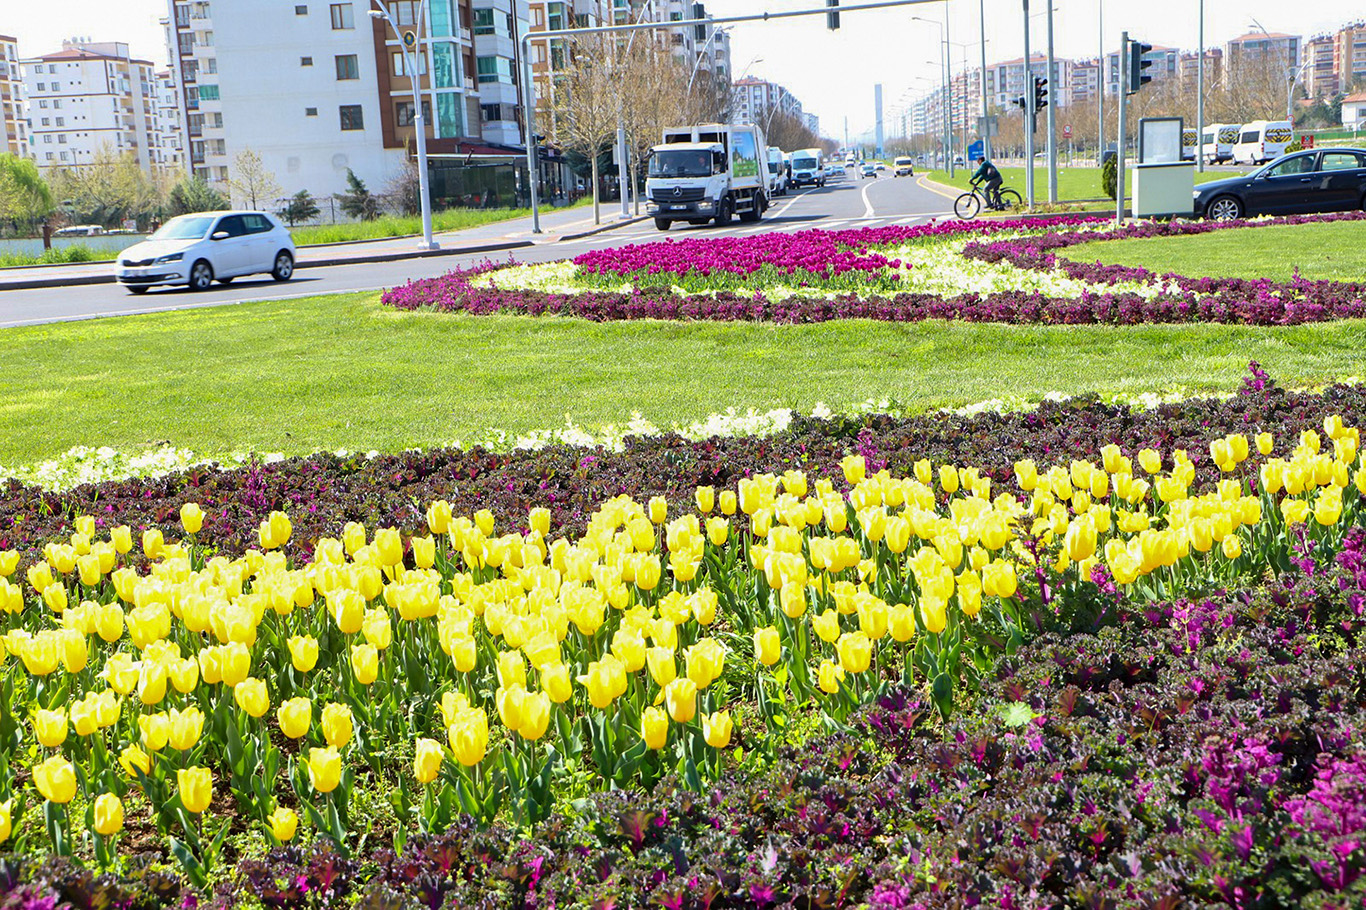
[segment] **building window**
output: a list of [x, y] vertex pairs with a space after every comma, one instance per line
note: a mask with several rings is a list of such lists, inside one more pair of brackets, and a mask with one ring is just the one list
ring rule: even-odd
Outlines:
[[313, 57], [301, 57], [301, 66], [306, 67], [311, 67], [313, 64]]
[[66, 134], [59, 134], [58, 139], [58, 144], [66, 144], [68, 138]]
[[[414, 126], [414, 105], [410, 102], [399, 101], [396, 105], [396, 123], [399, 128], [410, 128]], [[422, 111], [425, 123], [430, 124], [432, 120], [430, 101], [423, 100], [422, 105]]]
[[308, 11], [308, 7], [305, 5], [295, 5], [295, 14], [300, 16], [307, 15]]
[[64, 127], [64, 117], [56, 117], [55, 120], [55, 125], [58, 127]]
[[[397, 51], [392, 54], [393, 63], [392, 70], [392, 74], [396, 77], [400, 77], [407, 78], [409, 75], [406, 63], [405, 52]], [[425, 54], [417, 54], [418, 66], [418, 76], [424, 76], [427, 74], [427, 58]]]
[[415, 0], [397, 0], [388, 4], [395, 22], [400, 27], [417, 25], [419, 3]]
[[478, 77], [478, 82], [482, 84], [502, 81], [506, 83], [512, 83], [510, 59], [503, 57], [489, 56], [476, 58], [476, 65]]
[[490, 35], [494, 34], [494, 11], [491, 9], [474, 9], [473, 35]]
[[337, 3], [330, 6], [331, 18], [331, 26], [333, 30], [354, 29], [353, 7], [352, 3]]
[[45, 83], [39, 82], [37, 85], [37, 91], [45, 91], [46, 87]]
[[335, 56], [336, 76], [337, 80], [356, 80], [360, 78], [359, 75], [358, 56], [354, 54], [349, 55], [339, 55]]
[[315, 107], [307, 107], [305, 112], [306, 116], [311, 117], [315, 117], [318, 113], [318, 109]]
[[212, 100], [216, 101], [220, 99], [220, 91], [218, 85], [200, 85], [198, 89], [200, 101]]
[[362, 105], [344, 105], [339, 107], [340, 115], [340, 126], [343, 131], [364, 130]]

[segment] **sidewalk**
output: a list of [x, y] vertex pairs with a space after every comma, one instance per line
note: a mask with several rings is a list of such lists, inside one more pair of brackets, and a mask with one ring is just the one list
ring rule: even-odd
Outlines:
[[[620, 219], [619, 205], [603, 205], [601, 224], [594, 226], [591, 207], [547, 209], [540, 216], [541, 234], [533, 233], [530, 217], [497, 222], [457, 231], [441, 232], [433, 236], [441, 249], [422, 252], [413, 248], [420, 238], [405, 237], [300, 247], [297, 251], [296, 269], [301, 269], [513, 250], [543, 244], [572, 240], [638, 222], [643, 218]], [[112, 262], [68, 264], [32, 266], [0, 269], [0, 291], [114, 283]]]

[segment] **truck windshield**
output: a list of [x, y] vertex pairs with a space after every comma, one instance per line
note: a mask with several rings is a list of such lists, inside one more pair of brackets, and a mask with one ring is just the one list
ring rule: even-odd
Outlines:
[[711, 153], [704, 150], [673, 150], [655, 152], [649, 163], [648, 176], [656, 178], [675, 177], [703, 177], [712, 175]]
[[818, 166], [816, 160], [812, 158], [797, 158], [793, 160], [793, 167], [800, 169], [814, 169]]

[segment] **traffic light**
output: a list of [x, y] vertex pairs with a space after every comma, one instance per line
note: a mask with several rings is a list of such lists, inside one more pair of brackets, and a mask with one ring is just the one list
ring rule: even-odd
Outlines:
[[1023, 96], [1018, 96], [1010, 101], [1011, 104], [1020, 108], [1023, 110], [1027, 107], [1027, 99]]
[[839, 0], [826, 0], [827, 12], [827, 27], [831, 30], [837, 30], [840, 26], [840, 19], [838, 10], [839, 4]]
[[1034, 88], [1034, 110], [1036, 113], [1048, 106], [1048, 79], [1036, 76], [1033, 80]]
[[[707, 37], [705, 24], [698, 24], [694, 26], [695, 41], [706, 41]], [[701, 19], [705, 18], [705, 6], [701, 3], [694, 3], [692, 9], [692, 18], [697, 19]]]
[[1152, 66], [1152, 61], [1144, 59], [1144, 55], [1153, 50], [1152, 45], [1131, 40], [1129, 47], [1129, 69], [1128, 94], [1135, 94], [1145, 85], [1151, 81], [1152, 77], [1143, 72]]

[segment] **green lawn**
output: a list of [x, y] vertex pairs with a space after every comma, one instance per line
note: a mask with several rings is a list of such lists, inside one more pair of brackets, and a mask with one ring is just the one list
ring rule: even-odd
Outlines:
[[1220, 276], [1289, 280], [1297, 267], [1304, 278], [1358, 281], [1366, 274], [1366, 248], [1362, 243], [1362, 225], [1352, 222], [1321, 223], [1223, 230], [1191, 237], [1169, 237], [1095, 242], [1059, 250], [1059, 254], [1078, 261], [1144, 267], [1160, 274], [1171, 272], [1195, 277]]
[[[1098, 167], [1058, 167], [1058, 195], [1060, 201], [1106, 198], [1101, 185], [1101, 173]], [[956, 168], [952, 179], [944, 171], [932, 170], [925, 172], [930, 179], [945, 185], [967, 190], [975, 168], [964, 169]], [[1001, 171], [1006, 187], [1014, 188], [1023, 196], [1025, 192], [1025, 167], [1001, 167]], [[1048, 172], [1046, 167], [1035, 168], [1035, 193], [1036, 201], [1048, 200]], [[1196, 183], [1236, 176], [1234, 171], [1208, 171], [1194, 174]]]
[[556, 318], [458, 316], [396, 312], [380, 306], [372, 293], [7, 329], [0, 333], [0, 355], [8, 378], [0, 406], [0, 463], [20, 465], [59, 454], [76, 445], [108, 445], [131, 452], [167, 442], [206, 454], [252, 451], [298, 453], [338, 448], [391, 451], [477, 437], [490, 427], [516, 432], [564, 426], [566, 417], [589, 429], [627, 422], [634, 410], [661, 426], [697, 419], [728, 408], [811, 407], [822, 401], [836, 408], [887, 395], [915, 408], [956, 405], [1008, 395], [1039, 397], [1047, 393], [1234, 389], [1253, 358], [1288, 385], [1311, 384], [1360, 372], [1366, 325], [1358, 322], [1271, 329], [1220, 326], [1108, 328], [842, 322], [797, 326], [708, 323], [613, 322], [600, 324]]

